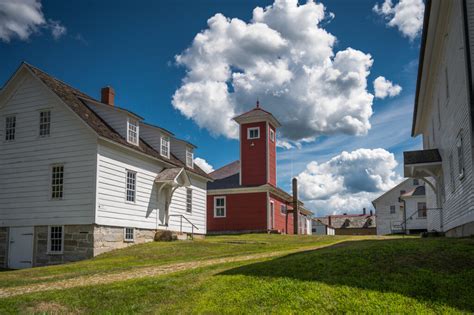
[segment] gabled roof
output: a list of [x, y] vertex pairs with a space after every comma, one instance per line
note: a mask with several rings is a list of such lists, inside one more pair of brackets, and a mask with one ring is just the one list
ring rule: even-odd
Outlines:
[[[378, 197], [372, 201], [372, 204], [376, 203], [377, 201], [387, 194], [393, 191], [394, 190], [398, 189], [399, 187], [400, 186], [407, 182], [408, 181], [412, 179], [408, 178], [402, 181], [398, 184], [392, 188], [382, 194]], [[375, 208], [375, 205], [374, 206]]]
[[[331, 222], [330, 226], [337, 229], [363, 228], [376, 228], [376, 222], [375, 215], [355, 214], [357, 215], [331, 215]], [[329, 225], [329, 216], [325, 217], [319, 218], [315, 218], [320, 221], [325, 225]]]
[[181, 176], [182, 180], [182, 184], [185, 186], [190, 186], [190, 181], [188, 176], [184, 168], [178, 167], [174, 167], [176, 168], [170, 168], [164, 169], [156, 176], [155, 181], [156, 183], [170, 184], [174, 186], [179, 184], [179, 179]]
[[100, 137], [131, 149], [174, 166], [183, 167], [189, 171], [207, 179], [211, 179], [205, 172], [195, 164], [193, 169], [186, 167], [186, 165], [173, 155], [171, 154], [169, 159], [163, 156], [144, 141], [141, 138], [138, 146], [129, 143], [116, 131], [110, 126], [97, 114], [87, 106], [84, 100], [89, 100], [94, 102], [98, 102], [97, 100], [59, 80], [53, 77], [39, 69], [26, 63], [22, 63], [20, 68], [25, 67], [49, 89], [58, 96], [61, 101], [67, 106], [80, 118]]
[[425, 186], [419, 186], [414, 189], [401, 195], [400, 197], [404, 198], [407, 197], [421, 196], [425, 196]]
[[256, 106], [256, 107], [251, 110], [244, 113], [233, 118], [233, 120], [240, 124], [244, 123], [264, 121], [268, 121], [273, 124], [275, 128], [277, 128], [281, 126], [280, 122], [269, 112], [264, 110], [260, 107], [258, 100]]
[[235, 161], [230, 163], [210, 173], [209, 172], [209, 176], [216, 180], [228, 177], [232, 175], [237, 174], [240, 172], [240, 162], [241, 161], [237, 160]]
[[408, 151], [404, 152], [404, 165], [417, 164], [434, 163], [438, 163], [442, 161], [441, 156], [438, 150], [439, 149], [428, 149], [426, 150]]

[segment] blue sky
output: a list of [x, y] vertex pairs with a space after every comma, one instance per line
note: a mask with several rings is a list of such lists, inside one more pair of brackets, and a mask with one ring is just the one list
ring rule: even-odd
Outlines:
[[[171, 130], [179, 137], [187, 139], [198, 146], [195, 156], [203, 158], [215, 168], [219, 167], [238, 158], [238, 142], [221, 133], [212, 132], [205, 124], [200, 126], [193, 117], [188, 118], [172, 102], [173, 96], [181, 86], [187, 70], [191, 69], [190, 63], [177, 65], [175, 57], [191, 47], [196, 34], [208, 28], [207, 20], [218, 13], [250, 23], [254, 7], [266, 7], [272, 5], [273, 1], [228, 0], [224, 1], [161, 1], [131, 1], [42, 1], [38, 9], [44, 21], [32, 26], [24, 39], [13, 33], [1, 36], [2, 25], [0, 21], [0, 85], [8, 79], [22, 61], [27, 61], [94, 97], [99, 97], [100, 88], [106, 85], [114, 86], [116, 93], [116, 103], [137, 113], [150, 122]], [[358, 149], [383, 149], [393, 154], [399, 166], [390, 165], [395, 174], [386, 175], [391, 178], [373, 188], [350, 190], [348, 186], [350, 174], [345, 171], [332, 180], [337, 181], [342, 178], [345, 188], [339, 195], [349, 195], [354, 190], [356, 198], [362, 198], [361, 203], [348, 201], [339, 206], [326, 202], [318, 202], [318, 194], [312, 195], [309, 188], [305, 196], [311, 200], [307, 203], [317, 214], [360, 211], [359, 206], [367, 204], [367, 200], [387, 188], [388, 183], [396, 182], [402, 174], [402, 151], [420, 148], [420, 139], [411, 139], [410, 133], [420, 40], [419, 34], [396, 25], [397, 1], [391, 7], [377, 13], [373, 8], [377, 3], [382, 4], [382, 0], [357, 1], [347, 0], [324, 1], [327, 17], [319, 22], [319, 27], [337, 38], [332, 47], [334, 54], [349, 47], [371, 55], [373, 61], [367, 77], [367, 93], [374, 94], [373, 82], [379, 75], [402, 87], [401, 93], [393, 97], [374, 98], [371, 107], [374, 113], [369, 119], [371, 127], [365, 135], [356, 135], [345, 132], [319, 132], [310, 143], [295, 138], [292, 149], [278, 148], [278, 184], [288, 191], [291, 177], [303, 173], [310, 162], [318, 162], [317, 173], [334, 170], [328, 161], [343, 151], [353, 152]], [[59, 23], [63, 28], [55, 38], [51, 33]], [[254, 103], [238, 104], [239, 110], [252, 108]], [[364, 174], [360, 179], [360, 187], [364, 186]], [[362, 174], [373, 172], [363, 169]]]

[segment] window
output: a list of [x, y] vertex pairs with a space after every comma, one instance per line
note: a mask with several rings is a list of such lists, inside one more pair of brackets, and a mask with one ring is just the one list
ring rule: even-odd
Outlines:
[[126, 227], [124, 230], [124, 241], [127, 242], [134, 242], [134, 228], [132, 228]]
[[138, 121], [133, 119], [131, 119], [129, 118], [127, 122], [127, 141], [133, 144], [138, 145], [139, 139], [139, 132]]
[[162, 136], [161, 139], [161, 149], [160, 151], [161, 155], [166, 157], [169, 158], [169, 151], [170, 141], [169, 137], [165, 136]]
[[460, 179], [462, 179], [464, 176], [464, 159], [463, 146], [463, 142], [462, 131], [460, 131], [458, 135], [456, 144], [457, 148], [458, 162], [458, 174]]
[[214, 200], [214, 217], [225, 217], [226, 215], [226, 201], [225, 197], [215, 197]]
[[451, 153], [449, 156], [449, 167], [450, 177], [451, 191], [454, 192], [455, 190], [455, 183], [454, 176], [455, 178], [453, 162], [453, 157]]
[[186, 150], [186, 163], [187, 167], [193, 168], [193, 152], [189, 150]]
[[275, 140], [275, 133], [271, 128], [270, 130], [270, 140], [274, 142]]
[[280, 210], [281, 214], [286, 215], [287, 211], [287, 206], [285, 204], [281, 204], [280, 206]]
[[16, 120], [16, 116], [7, 116], [5, 119], [5, 141], [11, 141], [15, 140]]
[[131, 171], [127, 170], [126, 189], [126, 200], [130, 202], [135, 202], [136, 200], [136, 172]]
[[417, 179], [413, 179], [413, 185], [418, 186], [419, 184], [419, 180]]
[[192, 211], [192, 189], [188, 188], [186, 190], [186, 212], [191, 213]]
[[391, 207], [390, 205], [390, 214], [395, 214], [396, 212], [396, 208], [393, 204]]
[[51, 198], [57, 200], [61, 199], [63, 198], [64, 174], [64, 166], [62, 165], [54, 165], [52, 168], [52, 172], [51, 193]]
[[248, 139], [256, 139], [260, 138], [260, 128], [258, 127], [252, 127], [254, 128], [249, 128], [247, 129], [248, 133]]
[[427, 216], [427, 212], [426, 203], [424, 202], [419, 202], [417, 205], [418, 214], [418, 218], [426, 218]]
[[39, 136], [41, 137], [45, 137], [50, 135], [51, 119], [51, 111], [42, 111], [38, 114], [40, 115], [39, 120], [40, 118], [39, 131]]
[[63, 249], [63, 227], [61, 226], [51, 226], [49, 227], [48, 240], [48, 247], [49, 253], [62, 253]]

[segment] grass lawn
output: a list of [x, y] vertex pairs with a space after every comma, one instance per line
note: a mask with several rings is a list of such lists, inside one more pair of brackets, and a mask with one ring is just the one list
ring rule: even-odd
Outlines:
[[[97, 313], [253, 313], [344, 313], [348, 312], [387, 313], [474, 313], [474, 239], [447, 239], [443, 238], [423, 239], [414, 238], [398, 239], [393, 238], [383, 240], [367, 239], [341, 243], [317, 250], [300, 252], [251, 261], [227, 263], [160, 276], [116, 282], [109, 284], [41, 292], [0, 299], [0, 313]], [[330, 244], [335, 238], [289, 237], [274, 235], [249, 235], [242, 236], [210, 238], [202, 242], [217, 245], [226, 240], [227, 246], [274, 247], [278, 250], [300, 248], [320, 242]], [[138, 246], [110, 254], [129, 256], [128, 251], [134, 251], [133, 257], [140, 256], [136, 251], [149, 250], [148, 246], [185, 246], [180, 243], [165, 244], [154, 244]], [[24, 271], [0, 272], [0, 284], [4, 276], [11, 274], [27, 282], [30, 275]], [[221, 255], [216, 251], [212, 251], [207, 255], [198, 255], [202, 260], [211, 255]], [[81, 264], [97, 264], [105, 256]], [[46, 270], [66, 267], [59, 266], [38, 269]], [[223, 255], [230, 255], [225, 246]], [[248, 251], [259, 252], [255, 247]], [[182, 257], [174, 261], [180, 261], [186, 258]]]

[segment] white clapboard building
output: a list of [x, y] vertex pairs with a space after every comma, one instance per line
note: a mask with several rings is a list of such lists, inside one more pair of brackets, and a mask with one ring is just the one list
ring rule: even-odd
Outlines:
[[211, 178], [193, 162], [194, 144], [175, 138], [170, 131], [145, 123], [140, 116], [114, 105], [114, 91], [109, 86], [101, 90], [101, 100], [97, 100], [58, 80], [30, 65], [23, 63], [0, 91], [0, 267], [24, 268], [86, 259], [110, 250], [152, 240], [157, 230], [170, 230], [177, 233], [206, 234], [206, 185]]
[[[473, 153], [474, 99], [473, 71], [474, 51], [474, 0], [427, 0], [426, 5], [414, 109], [412, 136], [423, 135], [423, 150], [404, 152], [404, 173], [406, 177], [423, 179], [426, 183], [426, 188], [428, 219], [428, 230], [437, 225], [447, 236], [466, 236], [474, 234], [474, 188], [473, 175], [474, 157]], [[437, 219], [430, 213], [436, 213]]]

